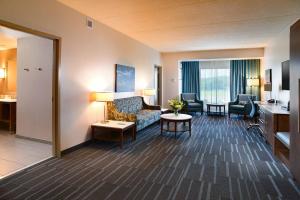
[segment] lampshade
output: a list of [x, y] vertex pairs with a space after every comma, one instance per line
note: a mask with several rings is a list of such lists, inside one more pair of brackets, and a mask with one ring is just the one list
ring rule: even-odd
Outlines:
[[113, 101], [114, 97], [114, 94], [111, 92], [94, 92], [93, 95], [94, 93], [93, 97], [94, 95], [94, 101], [100, 102], [104, 102]]
[[264, 84], [264, 91], [272, 91], [272, 84], [268, 83]]
[[6, 73], [5, 68], [0, 68], [0, 78], [5, 78], [6, 77]]
[[156, 90], [154, 89], [144, 89], [143, 91], [143, 95], [146, 96], [154, 96], [156, 92]]
[[247, 79], [247, 86], [259, 86], [259, 79], [257, 78], [249, 78], [251, 79]]

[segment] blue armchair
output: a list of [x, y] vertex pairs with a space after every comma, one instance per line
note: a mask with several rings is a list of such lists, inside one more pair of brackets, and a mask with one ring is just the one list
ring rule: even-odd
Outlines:
[[239, 94], [235, 100], [236, 101], [230, 102], [229, 101], [228, 108], [228, 116], [230, 117], [231, 114], [234, 114], [243, 115], [245, 119], [246, 117], [246, 116], [250, 114], [251, 110], [251, 104], [249, 100], [250, 98], [253, 102], [254, 101], [256, 100], [256, 96], [248, 94]]
[[181, 99], [184, 103], [183, 111], [186, 112], [201, 112], [202, 115], [203, 113], [203, 101], [202, 101], [198, 99], [197, 98], [195, 93], [182, 93], [181, 95]]

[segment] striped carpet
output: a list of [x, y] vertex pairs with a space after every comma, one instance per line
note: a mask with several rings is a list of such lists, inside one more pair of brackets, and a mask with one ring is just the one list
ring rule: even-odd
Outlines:
[[24, 171], [0, 182], [0, 199], [42, 199], [68, 199], [72, 200], [97, 199], [117, 199], [126, 200], [159, 199], [163, 200], [170, 199], [252, 199], [300, 199], [300, 190], [293, 181], [290, 172], [280, 161], [273, 157], [269, 148], [261, 137], [253, 131], [247, 132], [245, 128], [247, 124], [243, 120], [202, 116], [193, 117], [192, 135], [189, 139], [187, 132], [176, 139], [170, 134], [159, 135], [160, 129], [158, 123], [138, 133], [138, 139], [133, 143], [128, 142], [122, 150], [112, 144], [102, 143], [93, 144], [66, 155], [61, 159], [52, 159]]

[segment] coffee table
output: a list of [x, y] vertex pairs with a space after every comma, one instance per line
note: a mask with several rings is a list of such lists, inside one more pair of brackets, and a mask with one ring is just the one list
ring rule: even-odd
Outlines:
[[[185, 132], [189, 131], [189, 136], [191, 136], [191, 121], [192, 117], [191, 115], [183, 114], [178, 114], [177, 116], [173, 113], [169, 113], [167, 114], [163, 114], [162, 113], [160, 122], [161, 126], [161, 135], [162, 135], [164, 131], [170, 132], [174, 132], [175, 133], [175, 137], [176, 139], [177, 132]], [[183, 123], [181, 129], [178, 129], [177, 125], [180, 123]], [[164, 122], [168, 123], [167, 124], [167, 128], [165, 130], [164, 126]], [[174, 125], [173, 130], [170, 126], [170, 123], [174, 123]], [[186, 123], [188, 123], [188, 126], [185, 126]]]
[[[212, 103], [208, 103], [207, 106], [207, 115], [220, 115], [218, 116], [224, 115], [225, 117], [225, 104]], [[211, 107], [212, 109], [214, 106], [215, 110], [216, 111], [211, 111]]]

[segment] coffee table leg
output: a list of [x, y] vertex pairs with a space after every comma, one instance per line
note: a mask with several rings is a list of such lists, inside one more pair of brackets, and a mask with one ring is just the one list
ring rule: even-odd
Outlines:
[[123, 146], [123, 131], [121, 131], [121, 133], [120, 138], [121, 136], [120, 141], [120, 147], [122, 150]]
[[176, 139], [177, 129], [177, 122], [175, 120], [174, 124], [175, 122], [175, 137]]
[[161, 131], [161, 136], [163, 132], [163, 119], [160, 119]]
[[131, 134], [132, 138], [132, 141], [136, 140], [135, 139], [135, 130], [134, 129], [136, 128], [132, 127], [131, 132], [132, 136]]
[[191, 136], [191, 120], [189, 120], [189, 136]]

